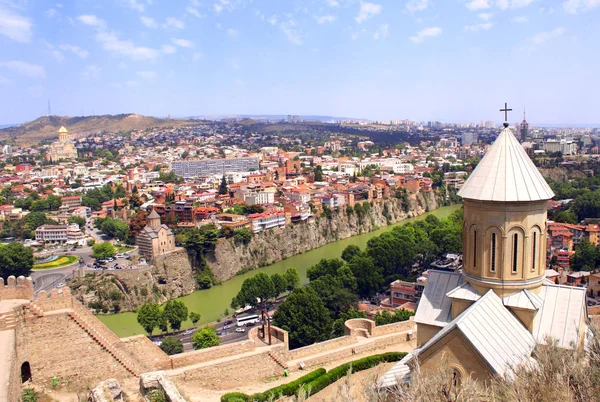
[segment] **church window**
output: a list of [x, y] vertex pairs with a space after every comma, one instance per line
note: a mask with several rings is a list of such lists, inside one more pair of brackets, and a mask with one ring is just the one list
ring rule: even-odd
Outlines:
[[496, 267], [496, 251], [497, 235], [496, 233], [492, 233], [491, 242], [491, 271], [495, 273]]
[[473, 267], [476, 268], [477, 264], [477, 231], [475, 230], [473, 234]]
[[535, 272], [536, 270], [537, 249], [537, 232], [534, 231], [533, 235], [532, 254], [532, 272]]
[[512, 272], [516, 273], [518, 270], [518, 234], [515, 233], [513, 236], [513, 255], [512, 268]]

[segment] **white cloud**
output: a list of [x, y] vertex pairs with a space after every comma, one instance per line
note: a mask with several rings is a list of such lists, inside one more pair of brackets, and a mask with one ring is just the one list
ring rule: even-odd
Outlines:
[[412, 42], [417, 43], [422, 43], [426, 37], [435, 37], [441, 34], [442, 32], [442, 28], [440, 27], [432, 27], [421, 30], [416, 35], [412, 36], [409, 38]]
[[153, 18], [145, 16], [141, 16], [140, 19], [143, 24], [144, 25], [149, 28], [158, 28], [158, 24]]
[[565, 33], [565, 29], [563, 27], [559, 27], [551, 31], [536, 33], [530, 40], [530, 43], [535, 46], [540, 46], [561, 36]]
[[195, 52], [192, 57], [193, 61], [197, 61], [201, 59], [203, 57], [203, 53], [201, 52]]
[[586, 11], [594, 8], [600, 5], [600, 0], [566, 0], [563, 4], [563, 8], [569, 13], [573, 14], [582, 11]]
[[197, 17], [198, 18], [202, 18], [204, 17], [196, 8], [192, 7], [188, 7], [186, 10], [188, 13], [193, 15]]
[[382, 6], [378, 4], [365, 2], [361, 2], [359, 13], [355, 19], [357, 23], [361, 23], [381, 13]]
[[45, 70], [43, 66], [37, 65], [22, 61], [14, 60], [9, 61], [0, 62], [0, 68], [4, 68], [17, 74], [35, 78], [45, 78]]
[[54, 8], [51, 8], [46, 11], [46, 15], [48, 18], [52, 18], [58, 15], [59, 13], [57, 12], [59, 11]]
[[373, 34], [373, 38], [376, 40], [383, 39], [387, 38], [389, 34], [389, 24], [382, 24], [377, 31]]
[[173, 44], [174, 44], [180, 47], [187, 48], [193, 48], [194, 46], [193, 42], [190, 41], [190, 40], [178, 38], [172, 38], [171, 40]]
[[128, 81], [124, 81], [124, 85], [128, 87], [134, 87], [139, 86], [139, 83], [137, 81], [131, 80], [126, 80]]
[[32, 38], [32, 24], [30, 19], [20, 15], [9, 9], [4, 7], [0, 3], [0, 35], [4, 35], [12, 40], [22, 43], [30, 43]]
[[238, 31], [232, 28], [228, 28], [230, 29], [227, 29], [227, 34], [232, 38], [237, 38], [238, 34]]
[[500, 9], [505, 10], [510, 8], [511, 9], [516, 9], [526, 7], [528, 6], [536, 0], [497, 0], [497, 5]]
[[84, 69], [81, 74], [81, 78], [85, 80], [94, 80], [98, 78], [99, 74], [102, 69], [99, 67], [95, 65], [89, 65], [84, 68]]
[[145, 10], [145, 6], [152, 3], [152, 0], [143, 1], [133, 0], [124, 0], [125, 5], [132, 9], [133, 10], [140, 12], [144, 12]]
[[96, 34], [96, 39], [102, 44], [104, 49], [113, 53], [129, 57], [134, 60], [155, 60], [159, 52], [155, 49], [135, 45], [132, 41], [120, 39], [116, 33], [100, 31]]
[[174, 46], [167, 44], [166, 44], [162, 46], [162, 50], [164, 54], [172, 54], [176, 52], [176, 48]]
[[94, 15], [82, 15], [77, 18], [77, 19], [84, 24], [90, 26], [97, 28], [106, 28], [106, 22], [103, 20]]
[[10, 83], [11, 83], [11, 79], [10, 81], [8, 78], [1, 76], [0, 77], [0, 85], [6, 85]]
[[529, 18], [526, 16], [518, 16], [514, 18], [513, 19], [512, 21], [516, 23], [525, 23], [529, 22]]
[[303, 39], [301, 33], [297, 30], [296, 26], [296, 22], [291, 18], [286, 21], [280, 22], [278, 26], [285, 35], [289, 42], [296, 45], [303, 45]]
[[73, 53], [80, 57], [80, 58], [84, 59], [89, 55], [88, 51], [78, 46], [67, 44], [62, 44], [58, 46], [60, 47], [59, 48], [64, 51], [68, 51]]
[[326, 0], [326, 1], [328, 5], [328, 6], [333, 7], [338, 7], [340, 4], [338, 0]]
[[274, 15], [272, 16], [271, 17], [267, 19], [267, 22], [272, 25], [276, 25], [278, 22], [278, 20], [276, 16]]
[[482, 30], [488, 30], [492, 28], [494, 24], [491, 22], [487, 22], [483, 23], [466, 26], [465, 25], [464, 30], [469, 32], [476, 32]]
[[318, 24], [331, 23], [335, 21], [336, 17], [333, 15], [326, 15], [322, 16], [316, 16], [314, 17]]
[[236, 60], [232, 60], [231, 63], [231, 68], [234, 70], [240, 70], [241, 67], [238, 61]]
[[154, 71], [137, 71], [136, 74], [140, 77], [146, 79], [152, 79], [157, 77], [157, 73]]
[[406, 8], [410, 13], [424, 10], [428, 8], [429, 4], [429, 0], [411, 0], [406, 4]]
[[168, 17], [166, 20], [165, 24], [163, 24], [163, 27], [168, 28], [172, 27], [178, 29], [182, 29], [186, 28], [184, 22], [180, 20], [173, 17]]
[[490, 2], [490, 0], [470, 0], [466, 5], [467, 8], [472, 11], [477, 10], [490, 8], [491, 7]]
[[213, 6], [214, 11], [218, 14], [222, 11], [223, 11], [223, 6], [219, 4], [215, 3]]
[[478, 14], [478, 16], [479, 18], [485, 21], [490, 21], [493, 15], [492, 13], [482, 13]]

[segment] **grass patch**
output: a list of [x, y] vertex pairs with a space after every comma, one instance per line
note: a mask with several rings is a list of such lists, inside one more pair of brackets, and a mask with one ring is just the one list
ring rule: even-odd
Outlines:
[[42, 270], [46, 269], [57, 268], [72, 264], [73, 263], [78, 261], [80, 257], [69, 255], [65, 256], [62, 256], [57, 259], [56, 260], [40, 264], [34, 264], [32, 270]]
[[115, 248], [116, 253], [124, 253], [130, 251], [134, 249], [134, 247], [128, 246], [116, 245]]

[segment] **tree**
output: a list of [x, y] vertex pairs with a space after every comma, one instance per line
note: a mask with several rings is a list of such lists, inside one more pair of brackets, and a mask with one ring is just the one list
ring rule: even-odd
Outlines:
[[201, 318], [201, 316], [199, 313], [195, 312], [190, 312], [189, 317], [192, 322], [194, 326], [195, 327], [197, 323]]
[[159, 318], [158, 325], [159, 330], [163, 333], [168, 333], [168, 329], [169, 329], [168, 325], [169, 323], [167, 318], [162, 312]]
[[13, 275], [17, 277], [20, 276], [29, 276], [34, 263], [32, 248], [23, 246], [23, 244], [17, 242], [13, 242], [6, 245], [0, 245], [0, 276], [6, 280], [9, 276]]
[[600, 250], [593, 244], [586, 240], [583, 240], [577, 247], [574, 254], [571, 258], [571, 268], [575, 271], [591, 271], [595, 269], [600, 263]]
[[357, 255], [347, 264], [356, 279], [358, 293], [360, 297], [368, 298], [374, 295], [382, 287], [384, 280], [381, 267], [376, 267], [371, 259], [366, 256]]
[[283, 277], [285, 281], [286, 285], [286, 290], [291, 292], [292, 291], [297, 287], [299, 286], [300, 282], [300, 277], [298, 272], [296, 268], [292, 268], [290, 267], [284, 272]]
[[154, 303], [145, 303], [138, 309], [137, 316], [137, 322], [142, 326], [149, 336], [151, 336], [153, 331], [159, 324], [161, 316], [160, 308], [158, 304]]
[[178, 331], [181, 327], [181, 323], [188, 319], [188, 310], [186, 305], [180, 300], [170, 300], [166, 302], [162, 315], [168, 320], [171, 327], [174, 331]]
[[107, 242], [95, 244], [92, 247], [93, 252], [92, 257], [96, 259], [104, 259], [113, 258], [116, 253], [115, 247], [111, 244]]
[[23, 223], [32, 231], [45, 224], [53, 223], [55, 221], [49, 220], [44, 212], [32, 212], [28, 214], [23, 218]]
[[310, 281], [315, 280], [322, 276], [328, 275], [335, 276], [339, 268], [345, 264], [342, 260], [336, 258], [334, 259], [323, 259], [318, 263], [307, 270], [307, 276]]
[[347, 262], [351, 261], [353, 257], [361, 252], [360, 247], [351, 244], [344, 249], [341, 256], [342, 260], [346, 261]]
[[557, 222], [573, 224], [577, 224], [578, 222], [577, 215], [568, 209], [567, 211], [560, 211], [555, 214], [553, 220]]
[[178, 354], [183, 352], [183, 344], [181, 340], [173, 336], [166, 336], [162, 341], [160, 348], [162, 350], [167, 354], [170, 355]]
[[245, 280], [244, 281], [240, 290], [236, 296], [232, 299], [231, 306], [233, 308], [242, 307], [246, 305], [250, 305], [256, 307], [265, 307], [265, 304], [268, 299], [275, 297], [275, 287], [270, 277], [263, 272], [259, 272], [259, 273]]
[[340, 313], [337, 319], [333, 322], [332, 327], [332, 336], [336, 337], [345, 336], [345, 331], [344, 324], [346, 320], [357, 318], [368, 318], [364, 312], [357, 310], [351, 309], [347, 311]]
[[278, 273], [274, 273], [271, 277], [271, 280], [273, 284], [276, 297], [277, 297], [282, 294], [287, 290], [287, 284], [283, 276]]
[[194, 333], [192, 337], [192, 341], [194, 349], [202, 349], [220, 345], [220, 340], [216, 333], [216, 329], [211, 326], [205, 326]]
[[323, 177], [322, 168], [321, 166], [317, 166], [315, 169], [314, 174], [314, 180], [315, 182], [319, 182], [323, 181]]
[[384, 325], [398, 322], [407, 321], [410, 317], [415, 315], [415, 313], [409, 310], [402, 309], [396, 310], [393, 314], [386, 310], [382, 312], [378, 312], [375, 317], [375, 321], [377, 325]]
[[72, 216], [68, 218], [68, 222], [71, 223], [77, 224], [80, 228], [84, 228], [86, 223], [86, 220], [83, 218], [79, 216]]
[[249, 229], [245, 228], [240, 228], [234, 232], [234, 239], [237, 243], [248, 244], [252, 238], [252, 234]]
[[331, 321], [330, 316], [328, 311], [313, 288], [296, 288], [277, 309], [274, 314], [273, 319], [276, 326], [289, 332], [289, 340], [291, 348], [296, 348], [308, 345], [328, 339], [330, 331]]
[[221, 180], [220, 185], [218, 190], [218, 194], [220, 195], [224, 195], [228, 193], [228, 186], [227, 181], [225, 177], [225, 175], [224, 174]]

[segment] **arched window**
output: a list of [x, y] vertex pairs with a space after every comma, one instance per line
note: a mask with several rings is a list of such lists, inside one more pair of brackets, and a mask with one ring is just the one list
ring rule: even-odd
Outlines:
[[492, 233], [491, 238], [491, 261], [490, 270], [493, 272], [497, 271], [496, 270], [496, 260], [497, 240], [497, 235], [496, 233]]
[[476, 229], [473, 233], [473, 267], [476, 268], [477, 264], [477, 231]]
[[22, 383], [24, 383], [31, 380], [32, 379], [30, 363], [28, 362], [24, 362], [21, 367], [21, 377]]
[[535, 272], [537, 267], [537, 231], [534, 231], [533, 234], [532, 253], [532, 272]]
[[514, 273], [518, 272], [518, 244], [519, 236], [516, 232], [513, 236], [513, 249], [512, 268], [512, 272]]

